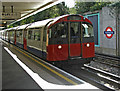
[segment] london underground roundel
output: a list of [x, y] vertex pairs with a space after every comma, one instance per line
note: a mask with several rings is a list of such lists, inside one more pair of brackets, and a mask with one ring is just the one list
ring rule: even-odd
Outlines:
[[107, 27], [105, 31], [104, 32], [104, 33], [108, 39], [112, 38], [112, 37], [114, 33], [113, 29], [111, 27]]

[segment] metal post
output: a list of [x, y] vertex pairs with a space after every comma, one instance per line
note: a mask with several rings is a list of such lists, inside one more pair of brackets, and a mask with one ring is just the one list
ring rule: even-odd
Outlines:
[[116, 12], [115, 10], [116, 14], [116, 56], [120, 55], [119, 54], [119, 28], [118, 30], [119, 22], [118, 24], [119, 20], [118, 21], [119, 18], [118, 7], [116, 7]]
[[120, 11], [118, 9], [118, 55], [120, 58]]

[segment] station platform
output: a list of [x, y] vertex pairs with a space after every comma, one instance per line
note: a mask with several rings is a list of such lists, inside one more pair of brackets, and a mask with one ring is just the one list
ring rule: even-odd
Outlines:
[[2, 47], [2, 88], [3, 90], [8, 89], [41, 89], [31, 78], [27, 73], [26, 75], [26, 73], [14, 60], [7, 52], [6, 50], [5, 52], [4, 46], [0, 46]]
[[[41, 91], [46, 91], [44, 90], [51, 91], [56, 91], [56, 89], [75, 89], [78, 91], [81, 89], [97, 89], [100, 91], [98, 88], [70, 74], [44, 61], [39, 59], [33, 55], [28, 53], [28, 52], [23, 51], [19, 48], [10, 44], [3, 42], [2, 43], [1, 41], [0, 46], [2, 49], [2, 89], [3, 91], [7, 89], [29, 89], [30, 91], [34, 89], [34, 91], [38, 90]], [[21, 64], [23, 64], [27, 67], [22, 66]], [[23, 63], [19, 63], [20, 60]], [[27, 69], [29, 70], [26, 70]]]

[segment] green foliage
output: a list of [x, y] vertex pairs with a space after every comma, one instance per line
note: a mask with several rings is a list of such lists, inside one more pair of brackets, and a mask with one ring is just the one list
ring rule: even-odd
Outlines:
[[74, 7], [69, 9], [71, 15], [72, 14], [77, 14], [77, 12], [75, 8]]
[[11, 26], [8, 26], [8, 28], [13, 28], [13, 25], [9, 25]]
[[94, 3], [96, 2], [76, 2], [75, 8], [78, 15], [79, 14], [84, 13], [90, 11], [90, 7], [96, 4]]
[[31, 16], [27, 18], [20, 21], [20, 25], [28, 24], [29, 23], [33, 23], [34, 21], [34, 16]]
[[75, 8], [77, 13], [79, 14], [83, 14], [83, 13], [91, 11], [92, 12], [96, 10], [98, 10], [103, 9], [101, 8], [107, 5], [112, 3], [110, 2], [76, 2]]
[[95, 5], [90, 7], [90, 9], [91, 11], [100, 10], [103, 8], [101, 7], [108, 6], [106, 5], [111, 4], [111, 2], [96, 2]]
[[26, 24], [31, 23], [38, 21], [47, 19], [51, 18], [55, 18], [55, 17], [67, 14], [69, 14], [69, 7], [68, 9], [66, 5], [65, 7], [65, 3], [60, 3], [60, 4], [53, 6], [52, 7], [38, 13], [34, 15], [20, 21], [10, 26], [15, 26], [13, 27]]
[[51, 18], [56, 18], [54, 17], [60, 16], [66, 14], [70, 13], [69, 12], [69, 7], [68, 9], [65, 5], [65, 3], [61, 3], [59, 4], [54, 6], [50, 8], [38, 13], [34, 16], [34, 20], [37, 21], [43, 20]]

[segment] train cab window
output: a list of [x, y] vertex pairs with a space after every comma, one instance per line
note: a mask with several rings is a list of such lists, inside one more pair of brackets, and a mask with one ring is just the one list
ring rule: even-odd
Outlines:
[[83, 36], [84, 37], [93, 37], [94, 36], [93, 27], [91, 24], [87, 23], [82, 23]]
[[71, 15], [73, 16], [70, 16], [66, 19], [71, 20], [81, 20], [81, 17], [77, 15], [78, 16], [74, 15]]
[[66, 23], [62, 22], [64, 23], [59, 23], [55, 25], [51, 28], [49, 30], [49, 38], [66, 38], [67, 36], [67, 23]]

